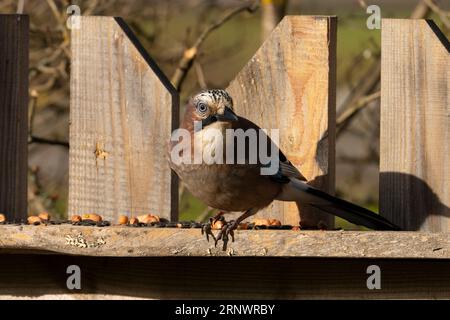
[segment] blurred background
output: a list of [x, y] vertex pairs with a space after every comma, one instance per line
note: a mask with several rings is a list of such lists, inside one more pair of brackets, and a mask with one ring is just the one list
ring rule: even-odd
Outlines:
[[[66, 28], [67, 7], [72, 4], [79, 5], [82, 15], [122, 16], [132, 28], [143, 45], [180, 92], [182, 105], [189, 96], [202, 88], [225, 88], [256, 51], [263, 41], [284, 15], [338, 15], [337, 68], [337, 126], [336, 179], [337, 195], [377, 211], [378, 203], [380, 30], [367, 28], [366, 21], [369, 16], [366, 12], [367, 5], [379, 5], [383, 18], [432, 18], [446, 35], [450, 36], [450, 0], [389, 0], [381, 1], [335, 0], [261, 0], [257, 1], [239, 0], [104, 0], [82, 1], [54, 0], [0, 0], [0, 13], [24, 13], [30, 15], [30, 87], [29, 182], [28, 193], [30, 214], [48, 210], [53, 216], [66, 216], [68, 187], [69, 79], [70, 73], [70, 30]], [[183, 189], [182, 189], [180, 207], [180, 220], [206, 220], [213, 212]], [[337, 226], [353, 228], [338, 220]]]

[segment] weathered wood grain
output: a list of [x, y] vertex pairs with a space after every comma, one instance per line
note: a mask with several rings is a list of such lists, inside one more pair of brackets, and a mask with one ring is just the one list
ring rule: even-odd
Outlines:
[[[66, 225], [56, 226], [20, 226], [8, 225], [0, 227], [0, 252], [35, 252], [93, 256], [132, 257], [167, 256], [221, 256], [254, 257], [324, 257], [347, 258], [415, 258], [450, 259], [450, 235], [420, 232], [389, 232], [321, 231], [260, 230], [237, 230], [235, 243], [229, 243], [228, 251], [223, 252], [221, 246], [215, 248], [213, 242], [207, 242], [198, 229], [156, 228], [137, 228], [117, 226], [103, 228], [95, 227], [82, 227]], [[84, 247], [73, 242], [67, 242], [67, 236], [75, 239], [79, 234], [89, 247]]]
[[[377, 259], [291, 258], [238, 258], [216, 257], [114, 258], [50, 255], [0, 255], [0, 299], [7, 299], [130, 299], [137, 298], [160, 299], [315, 299], [319, 298], [376, 299], [386, 298], [401, 299], [425, 299], [450, 298], [450, 261]], [[66, 286], [67, 275], [66, 270], [69, 265], [78, 265], [81, 270], [81, 290], [68, 290]], [[367, 267], [374, 264], [381, 268], [381, 290], [368, 290], [366, 284], [368, 278]], [[119, 308], [122, 312], [130, 312]]]
[[8, 219], [16, 219], [27, 218], [27, 189], [28, 147], [27, 143], [28, 127], [28, 64], [29, 20], [28, 16], [12, 14], [10, 15], [0, 15], [0, 213], [5, 213]]
[[[280, 147], [289, 159], [313, 185], [334, 194], [335, 176], [335, 90], [336, 17], [308, 16], [286, 16], [247, 64], [230, 84], [228, 89], [234, 100], [235, 108], [238, 114], [247, 118], [264, 129], [279, 129], [280, 139]], [[300, 213], [295, 203], [275, 202], [257, 215], [276, 218], [287, 224], [298, 224], [300, 219], [302, 225], [315, 226], [323, 224], [333, 227], [334, 217], [310, 208], [301, 208]]]
[[450, 44], [432, 21], [418, 20], [384, 19], [382, 23], [381, 109], [380, 168], [380, 213], [406, 230], [441, 231], [450, 232], [450, 74]]
[[71, 104], [69, 179], [69, 214], [77, 214], [95, 212], [114, 222], [119, 214], [137, 215], [151, 212], [169, 219], [176, 219], [178, 212], [178, 194], [177, 179], [168, 166], [166, 146], [172, 131], [178, 124], [178, 95], [170, 83], [142, 47], [123, 21], [119, 18], [105, 17], [81, 17], [81, 28], [72, 30]]

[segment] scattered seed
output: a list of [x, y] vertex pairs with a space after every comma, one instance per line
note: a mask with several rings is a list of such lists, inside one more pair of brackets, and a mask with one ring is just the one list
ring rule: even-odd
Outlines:
[[50, 219], [50, 215], [46, 212], [42, 212], [37, 216], [43, 221], [49, 221]]
[[133, 225], [132, 226], [139, 224], [139, 220], [137, 218], [133, 217], [129, 220], [129, 225]]
[[41, 223], [41, 219], [37, 216], [29, 216], [27, 219], [28, 224], [33, 225], [39, 225]]
[[269, 226], [270, 224], [270, 223], [269, 219], [258, 218], [260, 219], [255, 219], [254, 222], [255, 226]]
[[166, 227], [171, 228], [176, 228], [178, 224], [179, 223], [174, 222], [170, 222], [166, 224]]
[[277, 219], [269, 219], [269, 225], [272, 226], [280, 226], [282, 225], [280, 221]]
[[110, 222], [108, 221], [99, 221], [101, 222], [97, 222], [96, 225], [96, 226], [101, 227], [105, 227], [110, 226]]
[[247, 230], [249, 225], [249, 223], [247, 222], [242, 222], [244, 223], [240, 223], [238, 227], [238, 230]]
[[90, 220], [95, 222], [99, 222], [102, 221], [102, 217], [100, 215], [93, 213], [89, 214], [84, 214], [82, 217], [83, 222], [85, 220]]
[[224, 222], [222, 220], [218, 220], [216, 221], [212, 224], [211, 229], [216, 230], [221, 230], [223, 228], [224, 224]]
[[81, 216], [77, 215], [72, 215], [71, 217], [71, 221], [72, 223], [81, 222], [82, 220]]
[[128, 216], [124, 215], [120, 215], [122, 216], [119, 216], [118, 223], [121, 225], [126, 225], [128, 222]]
[[202, 224], [197, 222], [192, 222], [190, 225], [191, 228], [202, 228]]
[[80, 225], [85, 226], [93, 226], [97, 225], [98, 222], [90, 219], [83, 219], [80, 223]]
[[160, 220], [159, 216], [158, 216], [151, 214], [144, 214], [146, 215], [141, 215], [136, 218], [141, 222], [147, 224], [153, 222], [159, 222]]
[[157, 223], [156, 224], [155, 222], [154, 227], [158, 228], [162, 228], [166, 227], [166, 223], [160, 222]]
[[181, 228], [190, 228], [191, 226], [191, 222], [183, 221], [179, 223], [181, 226]]

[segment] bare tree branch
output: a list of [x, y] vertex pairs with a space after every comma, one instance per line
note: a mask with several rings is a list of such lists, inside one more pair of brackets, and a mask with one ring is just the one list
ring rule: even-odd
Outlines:
[[262, 35], [261, 33], [262, 40], [266, 39], [281, 20], [285, 14], [286, 9], [288, 0], [261, 0], [261, 13]]
[[199, 85], [200, 85], [201, 89], [206, 89], [207, 87], [207, 85], [205, 77], [202, 66], [200, 64], [198, 61], [195, 61], [194, 64], [195, 69]]
[[38, 137], [36, 136], [30, 135], [28, 143], [31, 144], [35, 143], [38, 144], [44, 144], [60, 146], [67, 148], [69, 148], [69, 142], [54, 140], [49, 139], [45, 138]]
[[437, 14], [444, 25], [447, 29], [448, 30], [450, 30], [450, 12], [442, 9], [432, 0], [423, 0], [428, 6], [431, 10]]
[[249, 12], [253, 12], [257, 9], [258, 5], [258, 1], [253, 1], [242, 6], [236, 8], [232, 10], [227, 13], [217, 21], [208, 26], [200, 35], [195, 42], [194, 45], [184, 51], [183, 55], [178, 64], [178, 66], [171, 80], [172, 83], [177, 90], [180, 90], [181, 86], [195, 59], [201, 46], [210, 34], [210, 33], [218, 28], [232, 18], [240, 13], [245, 11]]
[[[348, 126], [352, 120], [356, 118], [356, 115], [364, 109], [368, 104], [368, 102], [364, 103], [367, 98], [373, 95], [377, 98], [374, 92], [379, 85], [380, 81], [381, 64], [379, 52], [377, 52], [378, 58], [376, 62], [361, 79], [358, 85], [347, 97], [339, 109], [342, 113], [337, 117], [341, 120], [340, 124], [337, 122], [337, 139], [344, 128]], [[426, 2], [431, 0], [421, 0], [416, 6], [410, 16], [411, 19], [420, 19], [428, 16], [431, 10], [430, 9]], [[360, 5], [364, 7], [365, 3], [361, 0]]]
[[39, 137], [33, 135], [34, 121], [36, 110], [37, 100], [39, 95], [37, 91], [35, 90], [31, 90], [30, 94], [31, 98], [29, 109], [29, 117], [28, 122], [29, 120], [28, 139], [28, 144], [32, 144], [34, 143], [39, 144], [43, 144], [63, 146], [64, 147], [69, 148], [69, 143], [67, 142], [55, 140]]
[[18, 0], [17, 9], [16, 13], [19, 14], [23, 14], [24, 8], [25, 0]]
[[359, 111], [367, 106], [371, 102], [375, 100], [380, 98], [381, 93], [382, 92], [378, 91], [372, 94], [362, 97], [349, 107], [342, 113], [340, 115], [337, 119], [336, 124], [336, 136], [339, 136], [353, 118]]

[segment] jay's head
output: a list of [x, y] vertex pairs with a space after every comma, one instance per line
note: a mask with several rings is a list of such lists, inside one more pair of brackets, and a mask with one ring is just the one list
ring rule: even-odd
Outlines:
[[201, 121], [203, 128], [215, 122], [231, 122], [238, 121], [238, 117], [233, 110], [233, 101], [230, 95], [224, 90], [215, 89], [209, 90], [202, 91], [191, 98], [189, 105], [190, 109], [191, 119], [195, 121]]

